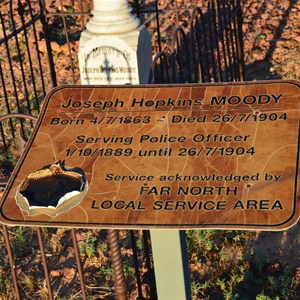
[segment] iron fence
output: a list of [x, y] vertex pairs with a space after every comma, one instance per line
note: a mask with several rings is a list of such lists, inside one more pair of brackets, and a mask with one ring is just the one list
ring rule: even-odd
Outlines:
[[154, 59], [154, 75], [153, 82], [158, 83], [211, 82], [218, 82], [239, 81], [243, 80], [244, 69], [244, 58], [242, 40], [242, 14], [240, 1], [226, 0], [228, 1], [208, 1], [206, 6], [201, 7], [197, 6], [190, 10], [188, 16], [188, 20], [183, 20], [175, 29], [171, 37], [168, 51], [159, 50]]
[[[3, 189], [16, 162], [20, 156], [24, 145], [29, 136], [47, 91], [60, 84], [79, 83], [78, 52], [80, 34], [91, 16], [92, 1], [74, 0], [2, 0], [1, 4], [0, 17], [1, 22], [0, 37], [0, 135], [0, 183]], [[130, 259], [126, 276], [130, 277], [134, 271], [132, 285], [129, 289], [131, 299], [156, 299], [155, 285], [149, 231], [124, 231], [124, 234], [97, 230], [88, 235], [86, 230], [74, 229], [63, 231], [63, 236], [67, 236], [65, 245], [56, 246], [55, 237], [62, 229], [48, 228], [27, 229], [2, 225], [2, 240], [0, 240], [0, 298], [7, 294], [6, 299], [69, 299], [111, 299], [115, 294], [116, 290], [103, 286], [99, 277], [104, 276], [113, 283], [107, 270], [101, 269], [102, 275], [96, 275], [91, 263], [86, 266], [86, 259], [81, 248], [93, 242], [95, 247], [106, 247], [98, 241], [107, 239], [107, 235], [114, 235], [111, 246], [115, 248], [123, 260]], [[143, 1], [135, 0], [129, 2], [150, 33], [153, 51], [152, 83], [170, 83], [236, 81], [242, 80], [244, 72], [242, 34], [242, 19], [241, 0], [163, 1]], [[67, 263], [72, 263], [73, 274], [72, 281], [61, 280], [67, 276], [59, 267]], [[71, 248], [64, 261], [62, 254], [66, 247]], [[121, 235], [122, 248], [120, 253], [119, 239]], [[101, 261], [101, 252], [94, 256]], [[30, 284], [30, 277], [34, 275], [36, 279]], [[120, 269], [120, 265], [115, 271], [116, 278]], [[86, 237], [81, 244], [81, 236]]]

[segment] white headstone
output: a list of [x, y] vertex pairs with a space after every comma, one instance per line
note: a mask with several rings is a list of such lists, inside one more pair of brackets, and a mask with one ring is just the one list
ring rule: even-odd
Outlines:
[[87, 28], [82, 34], [80, 39], [79, 58], [81, 84], [102, 84], [106, 85], [117, 84], [144, 84], [149, 83], [149, 79], [152, 55], [150, 38], [146, 28], [142, 25], [136, 17], [132, 15], [128, 6], [127, 0], [110, 0], [109, 2], [105, 0], [95, 0], [92, 20], [87, 23]]

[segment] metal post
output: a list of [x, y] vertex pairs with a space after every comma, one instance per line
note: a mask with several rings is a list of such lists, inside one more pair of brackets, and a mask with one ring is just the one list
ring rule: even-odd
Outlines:
[[127, 300], [127, 288], [126, 286], [124, 273], [119, 242], [119, 234], [118, 230], [114, 230], [110, 229], [108, 231], [108, 240], [110, 248], [111, 258], [115, 279], [115, 289], [116, 295], [118, 300]]
[[157, 291], [158, 299], [169, 300], [190, 300], [191, 298], [190, 283], [187, 252], [186, 248], [185, 233], [184, 231], [174, 230], [151, 230], [151, 242], [154, 262]]

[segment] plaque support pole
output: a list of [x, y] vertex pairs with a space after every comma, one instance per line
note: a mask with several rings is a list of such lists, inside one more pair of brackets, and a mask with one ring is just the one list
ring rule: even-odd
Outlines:
[[153, 254], [155, 274], [158, 299], [169, 300], [191, 300], [190, 281], [190, 277], [188, 265], [188, 260], [185, 235], [185, 231], [173, 230], [150, 230], [151, 238], [151, 242]]

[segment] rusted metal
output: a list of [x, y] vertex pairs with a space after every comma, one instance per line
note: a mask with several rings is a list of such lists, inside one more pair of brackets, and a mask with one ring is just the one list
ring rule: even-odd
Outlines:
[[142, 292], [141, 273], [140, 275], [139, 266], [138, 257], [136, 241], [135, 232], [132, 230], [130, 230], [130, 234], [131, 246], [133, 251], [133, 255], [134, 261], [136, 279], [137, 283], [138, 297], [136, 300], [142, 300], [143, 297]]
[[[241, 80], [243, 76], [243, 66], [244, 62], [242, 42], [242, 29], [241, 8], [240, 1], [230, 0], [209, 0], [206, 7], [194, 7], [191, 13], [191, 17], [188, 26], [178, 26], [174, 33], [172, 38], [170, 51], [162, 51], [171, 63], [168, 71], [163, 70], [165, 75], [172, 74], [171, 78], [171, 82], [216, 82], [220, 81], [224, 82]], [[154, 78], [153, 82], [159, 82], [161, 75], [157, 72], [153, 72], [159, 78]], [[169, 82], [169, 78], [162, 78], [163, 83]], [[179, 22], [178, 11], [176, 17], [176, 23]], [[160, 64], [158, 57], [156, 56], [155, 61]], [[154, 66], [153, 70], [157, 70], [158, 66]], [[160, 51], [159, 57], [163, 57]]]
[[[68, 54], [69, 64], [71, 67], [72, 73], [71, 71], [72, 77], [72, 79], [74, 83], [76, 82], [74, 68], [74, 64], [72, 56], [71, 45], [69, 37], [69, 33], [67, 24], [65, 15], [64, 14], [64, 10], [62, 10], [62, 18], [63, 26], [65, 34], [67, 46], [68, 47], [68, 51], [69, 55]], [[63, 7], [63, 2], [62, 0], [58, 0], [61, 7]]]
[[[50, 34], [49, 26], [46, 18], [45, 9], [45, 2], [40, 0], [39, 3], [42, 12], [40, 15], [40, 19], [42, 26], [43, 31], [45, 38], [45, 42], [47, 51], [46, 52], [49, 64], [49, 69], [52, 86], [53, 87], [58, 86], [56, 73], [55, 69], [55, 66], [52, 49], [51, 47]], [[43, 77], [44, 79], [43, 72], [40, 77], [42, 81], [43, 83], [44, 81]], [[44, 96], [46, 93], [46, 88], [43, 84], [44, 90]], [[39, 52], [39, 48], [37, 45], [37, 52]]]
[[207, 69], [209, 64], [208, 57], [207, 40], [205, 32], [206, 32], [205, 28], [204, 15], [202, 9], [198, 7], [195, 7], [192, 12], [190, 24], [191, 42], [191, 46], [194, 51], [192, 51], [194, 77], [193, 82], [207, 82], [209, 77], [207, 77]]
[[13, 114], [9, 114], [2, 116], [0, 116], [0, 122], [1, 122], [8, 119], [17, 118], [30, 119], [36, 121], [37, 119], [37, 117], [32, 115], [20, 113], [11, 113]]
[[76, 259], [77, 267], [79, 278], [82, 294], [82, 299], [85, 300], [87, 299], [85, 287], [84, 280], [82, 265], [82, 263], [80, 257], [77, 241], [76, 235], [76, 231], [73, 227], [71, 230], [74, 250], [74, 254]]
[[[12, 82], [12, 87], [15, 95], [17, 108], [20, 113], [20, 111], [19, 96], [18, 96], [16, 83], [14, 74], [14, 70], [11, 56], [10, 51], [11, 53], [10, 48], [8, 42], [8, 37], [6, 31], [7, 30], [3, 30], [3, 35], [4, 37], [1, 44], [4, 44], [4, 47], [7, 55], [6, 60], [9, 65], [9, 68], [11, 72]], [[6, 108], [9, 114], [10, 112], [11, 114], [11, 108], [9, 103], [8, 100], [9, 99], [6, 86], [7, 85], [7, 81], [5, 80], [4, 75], [3, 69], [1, 66], [1, 79], [3, 87], [4, 97], [5, 95]], [[5, 23], [4, 18], [1, 12], [0, 11], [0, 16], [2, 28], [5, 28]], [[12, 122], [10, 122], [10, 127], [12, 134], [13, 138], [14, 136], [14, 128]], [[3, 143], [7, 152], [7, 149], [8, 151], [5, 137], [4, 136]], [[1, 61], [0, 59], [0, 63], [1, 65]]]
[[[25, 96], [25, 100], [27, 104], [27, 110], [30, 115], [32, 110], [29, 100], [29, 95], [27, 83], [24, 65], [21, 52], [21, 46], [18, 37], [18, 35], [14, 35], [14, 38], [19, 59], [19, 65], [21, 72], [22, 83], [24, 87]], [[13, 3], [11, 0], [10, 5], [10, 15], [14, 32], [16, 32], [16, 28], [17, 30], [15, 19], [13, 13]], [[22, 4], [19, 0], [18, 3], [18, 10], [19, 16], [23, 14], [22, 8]], [[26, 27], [23, 26], [24, 36], [25, 38], [26, 34]], [[21, 108], [19, 108], [20, 113], [21, 112]], [[28, 40], [27, 43], [28, 45]]]
[[164, 79], [164, 83], [170, 83], [170, 76], [169, 72], [170, 64], [167, 54], [161, 51], [157, 53], [153, 60], [152, 65], [152, 73], [153, 71], [151, 82], [152, 84], [162, 82], [163, 78]]
[[44, 246], [43, 241], [42, 231], [40, 227], [37, 227], [36, 229], [38, 240], [43, 265], [45, 278], [46, 282], [47, 289], [49, 300], [53, 300], [53, 294], [50, 279], [48, 267], [46, 258]]
[[243, 39], [243, 31], [242, 27], [243, 21], [243, 14], [241, 8], [241, 4], [241, 0], [234, 0], [235, 6], [240, 8], [240, 9], [237, 10], [235, 19], [236, 23], [235, 28], [237, 29], [235, 33], [237, 36], [237, 40], [236, 45], [238, 56], [236, 59], [236, 63], [238, 64], [239, 72], [239, 80], [242, 81], [244, 80], [245, 68], [244, 58]]
[[122, 259], [119, 241], [119, 234], [118, 230], [109, 229], [108, 232], [108, 241], [110, 248], [110, 253], [112, 265], [114, 273], [115, 283], [115, 290], [117, 298], [117, 300], [128, 300], [126, 283], [123, 268]]
[[[42, 99], [45, 95], [51, 81], [46, 83], [45, 79], [48, 75], [49, 71], [44, 69], [46, 65], [53, 69], [53, 63], [45, 62], [45, 58], [50, 59], [49, 55], [42, 58], [39, 48], [39, 34], [36, 27], [37, 23], [41, 22], [44, 29], [46, 29], [45, 19], [42, 12], [43, 8], [36, 3], [35, 9], [32, 8], [31, 1], [27, 0], [23, 2], [19, 1], [10, 1], [6, 3], [6, 7], [1, 10], [0, 17], [1, 21], [0, 44], [1, 61], [0, 62], [0, 76], [2, 85], [0, 89], [0, 99], [4, 99], [5, 103], [6, 113], [2, 110], [1, 114], [22, 113], [37, 115], [39, 111]], [[4, 134], [3, 123], [0, 127], [5, 152], [9, 149], [7, 141], [10, 137], [15, 138], [15, 126], [10, 119], [10, 130]], [[23, 134], [25, 130], [24, 125], [24, 120], [20, 118], [21, 130]], [[54, 75], [51, 70], [50, 74]]]
[[[36, 81], [33, 69], [33, 61], [31, 53], [28, 46], [27, 48], [26, 46], [26, 52], [28, 59], [30, 75], [30, 78], [32, 78], [33, 94], [34, 92], [35, 103], [38, 111], [39, 113], [39, 108], [40, 106], [38, 94], [36, 85]], [[24, 28], [24, 40], [26, 45], [29, 45], [28, 32], [27, 34], [26, 24], [24, 16], [24, 7], [21, 1], [19, 0], [18, 1], [19, 6], [18, 13], [21, 20], [22, 27]], [[27, 101], [29, 109], [29, 113], [31, 113], [30, 110], [29, 96], [27, 90], [25, 82], [24, 84], [26, 92], [27, 100]], [[35, 33], [35, 24], [34, 22], [32, 23], [33, 33]], [[31, 17], [33, 17], [32, 13], [32, 9], [31, 6], [30, 7]], [[22, 70], [23, 72], [23, 68], [21, 68]], [[30, 5], [30, 2], [28, 2], [29, 4]], [[20, 62], [22, 61], [21, 59]]]
[[151, 249], [150, 235], [150, 231], [144, 230], [142, 231], [143, 241], [143, 242], [145, 257], [146, 264], [148, 272], [148, 280], [150, 288], [150, 299], [152, 300], [156, 300], [157, 298], [156, 288], [155, 283], [155, 277], [153, 265], [151, 263], [152, 259], [151, 258], [150, 248]]
[[19, 287], [17, 276], [14, 259], [11, 247], [9, 235], [8, 230], [6, 225], [3, 224], [1, 225], [5, 243], [8, 257], [9, 258], [11, 273], [14, 287], [15, 295], [17, 300], [21, 300], [20, 292]]
[[[190, 58], [189, 47], [186, 34], [182, 27], [177, 27], [173, 35], [171, 45], [172, 61], [171, 59], [172, 67], [172, 72], [173, 82], [178, 83], [187, 82], [191, 82], [191, 77]], [[177, 74], [180, 74], [178, 79]]]
[[155, 1], [155, 6], [156, 22], [157, 34], [158, 48], [161, 53], [162, 50], [161, 40], [160, 25], [159, 12], [158, 5], [158, 1]]
[[[37, 119], [37, 117], [31, 115], [19, 113], [11, 113], [13, 114], [9, 114], [2, 116], [0, 116], [0, 122], [4, 121], [8, 119], [10, 121], [13, 119], [22, 119], [20, 120], [28, 119], [32, 121], [36, 121]], [[21, 127], [17, 125], [14, 129], [17, 137], [17, 141], [16, 142], [20, 151], [24, 151], [23, 150], [27, 141], [27, 139]], [[7, 179], [5, 181], [7, 184]]]

